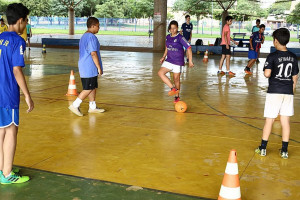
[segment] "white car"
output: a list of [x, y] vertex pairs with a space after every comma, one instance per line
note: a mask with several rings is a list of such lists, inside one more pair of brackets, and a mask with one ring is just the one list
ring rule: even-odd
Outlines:
[[266, 27], [264, 33], [264, 35], [271, 36], [273, 32], [274, 31], [270, 28], [272, 27]]

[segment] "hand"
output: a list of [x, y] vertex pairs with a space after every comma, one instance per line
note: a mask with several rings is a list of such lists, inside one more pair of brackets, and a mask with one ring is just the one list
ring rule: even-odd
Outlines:
[[249, 48], [252, 50], [254, 50], [254, 48], [252, 47]]
[[98, 76], [101, 76], [103, 73], [101, 69], [99, 67], [98, 69]]
[[34, 107], [34, 103], [31, 98], [32, 97], [29, 96], [25, 97], [25, 100], [28, 106], [27, 114], [28, 113], [32, 111]]
[[160, 60], [161, 65], [163, 62], [164, 62], [165, 58], [166, 57], [162, 57]]
[[229, 49], [229, 45], [227, 43], [226, 45], [226, 49]]
[[194, 65], [192, 61], [193, 60], [189, 60], [189, 67], [192, 68], [194, 67]]
[[240, 42], [234, 41], [234, 42], [237, 46], [239, 43]]

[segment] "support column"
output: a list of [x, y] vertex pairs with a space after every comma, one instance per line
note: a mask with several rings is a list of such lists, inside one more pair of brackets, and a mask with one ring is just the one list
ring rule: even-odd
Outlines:
[[69, 35], [74, 35], [74, 24], [75, 12], [73, 8], [69, 8], [68, 17], [69, 15]]
[[154, 18], [153, 40], [153, 50], [157, 51], [161, 51], [165, 49], [166, 30], [167, 12], [167, 0], [154, 0]]

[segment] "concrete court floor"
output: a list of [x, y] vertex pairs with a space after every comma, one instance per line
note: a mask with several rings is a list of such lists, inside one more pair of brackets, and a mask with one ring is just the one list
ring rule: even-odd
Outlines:
[[[279, 121], [275, 122], [268, 146], [268, 155], [264, 158], [254, 154], [254, 149], [259, 145], [264, 122], [263, 113], [267, 82], [262, 72], [264, 57], [259, 65], [254, 65], [254, 76], [245, 76], [243, 70], [248, 58], [231, 58], [231, 69], [238, 74], [234, 78], [218, 77], [216, 73], [220, 56], [210, 56], [208, 64], [202, 63], [202, 56], [194, 55], [195, 68], [191, 69], [185, 68], [181, 78], [182, 82], [181, 97], [188, 105], [188, 111], [182, 114], [174, 111], [173, 99], [167, 96], [168, 89], [157, 76], [161, 54], [148, 53], [101, 51], [104, 67], [104, 75], [99, 78], [99, 87], [97, 91], [97, 104], [108, 111], [102, 114], [87, 114], [88, 104], [85, 100], [81, 108], [85, 117], [78, 117], [71, 113], [67, 108], [74, 98], [65, 96], [67, 90], [70, 70], [74, 68], [78, 91], [82, 90], [77, 68], [78, 50], [48, 49], [46, 54], [42, 55], [40, 47], [26, 52], [26, 77], [35, 105], [34, 111], [26, 115], [24, 98], [21, 99], [20, 116], [21, 118], [15, 164], [23, 167], [117, 183], [206, 198], [217, 199], [230, 149], [237, 149], [242, 200], [289, 199], [300, 199], [300, 161], [299, 144], [300, 116], [299, 93], [295, 93], [295, 115], [291, 119], [291, 138], [289, 146], [290, 159], [284, 160], [279, 157], [278, 150], [281, 146], [281, 130]], [[34, 179], [30, 182], [38, 181]]]

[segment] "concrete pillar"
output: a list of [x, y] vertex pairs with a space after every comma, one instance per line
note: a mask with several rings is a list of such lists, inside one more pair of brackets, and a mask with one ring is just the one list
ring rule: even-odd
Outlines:
[[70, 7], [68, 12], [69, 20], [69, 35], [74, 35], [74, 25], [75, 13], [74, 9]]
[[154, 20], [153, 39], [153, 50], [158, 51], [164, 50], [165, 48], [166, 31], [167, 11], [167, 0], [154, 0], [154, 15], [153, 22]]

